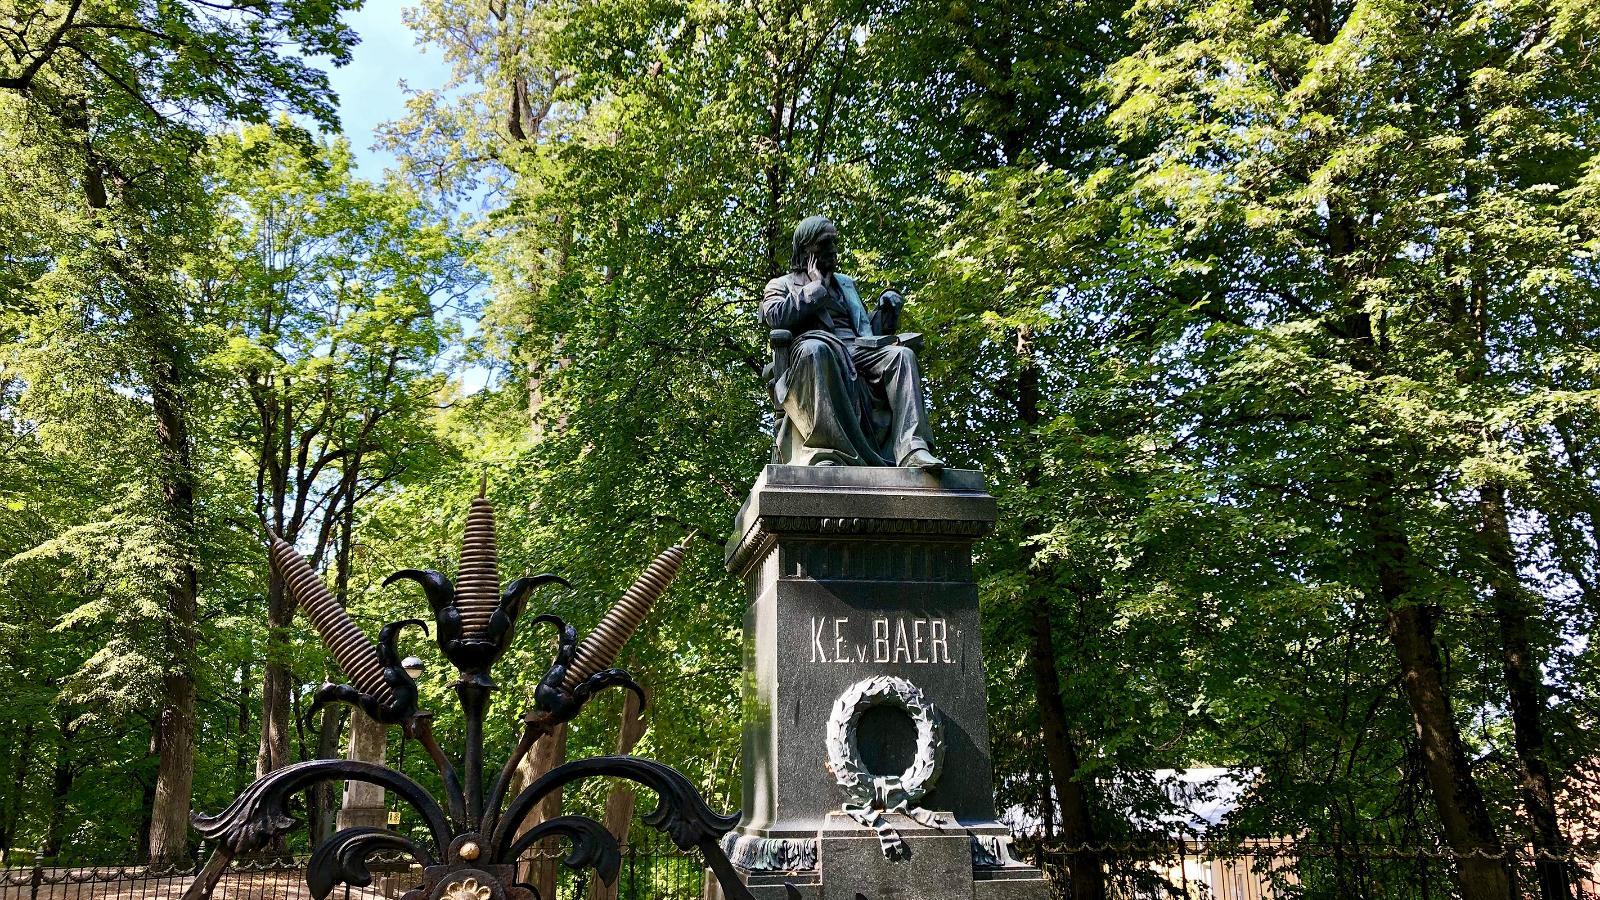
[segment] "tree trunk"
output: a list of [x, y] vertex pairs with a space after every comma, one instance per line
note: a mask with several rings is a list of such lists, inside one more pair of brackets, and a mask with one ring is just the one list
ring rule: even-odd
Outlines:
[[1513, 728], [1513, 741], [1519, 766], [1519, 785], [1535, 851], [1539, 893], [1542, 900], [1570, 900], [1572, 894], [1571, 878], [1565, 859], [1567, 848], [1559, 827], [1553, 779], [1545, 756], [1546, 736], [1540, 714], [1544, 702], [1542, 678], [1531, 644], [1529, 630], [1530, 602], [1517, 574], [1517, 560], [1509, 532], [1505, 488], [1496, 484], [1480, 489], [1481, 534], [1490, 568], [1491, 598], [1501, 640], [1502, 667]]
[[38, 852], [41, 857], [54, 858], [59, 856], [62, 848], [65, 821], [70, 793], [76, 773], [72, 750], [74, 730], [62, 719], [58, 724], [58, 739], [56, 756], [52, 776], [52, 787], [46, 827]]
[[0, 861], [10, 858], [24, 802], [27, 775], [31, 765], [34, 740], [37, 733], [37, 723], [31, 720], [25, 725], [22, 737], [18, 744], [15, 759], [15, 766], [12, 772], [12, 787], [9, 799], [0, 813]]
[[[1106, 895], [1101, 859], [1089, 846], [1097, 840], [1088, 796], [1079, 777], [1080, 762], [1077, 748], [1070, 731], [1062, 698], [1061, 678], [1057, 667], [1048, 599], [1040, 595], [1029, 599], [1031, 649], [1031, 665], [1048, 766], [1059, 802], [1060, 820], [1059, 840], [1069, 849], [1083, 848], [1069, 854], [1069, 895], [1072, 900], [1102, 900]], [[1049, 818], [1051, 810], [1046, 806], [1042, 813]]]
[[[1079, 777], [1080, 754], [1071, 733], [1062, 696], [1062, 681], [1057, 663], [1049, 600], [1032, 569], [1038, 548], [1027, 545], [1020, 555], [1020, 566], [1029, 583], [1027, 607], [1030, 642], [1029, 654], [1047, 762], [1060, 806], [1060, 842], [1070, 848], [1083, 848], [1069, 855], [1069, 887], [1071, 900], [1105, 900], [1106, 890], [1100, 857], [1087, 846], [1097, 841], [1089, 798]], [[1030, 432], [1036, 431], [1043, 418], [1039, 368], [1032, 355], [1031, 330], [1025, 326], [1018, 332], [1017, 351], [1022, 363], [1018, 375], [1016, 404], [1019, 422]], [[1026, 490], [1036, 488], [1041, 478], [1036, 460], [1024, 468], [1023, 479]], [[1026, 523], [1025, 534], [1034, 534], [1042, 530], [1038, 523]], [[1050, 818], [1053, 812], [1046, 807], [1041, 814]]]
[[[606, 828], [625, 848], [629, 841], [636, 799], [633, 783], [624, 779], [616, 779], [607, 797], [603, 822]], [[625, 700], [620, 719], [616, 755], [628, 755], [645, 733], [646, 725], [637, 695], [631, 691], [624, 691]], [[589, 900], [617, 900], [620, 883], [605, 885], [599, 878], [590, 880], [588, 894]]]
[[[269, 573], [267, 654], [262, 682], [261, 723], [257, 757], [256, 774], [258, 778], [289, 764], [291, 719], [289, 689], [290, 674], [285, 661], [288, 654], [288, 629], [292, 623], [295, 610], [294, 603], [278, 573], [273, 569]], [[284, 536], [292, 542], [293, 536]]]
[[[568, 725], [563, 723], [537, 743], [533, 749], [520, 763], [510, 793], [514, 797], [524, 787], [565, 762], [568, 731]], [[559, 855], [553, 852], [554, 848], [536, 844], [517, 866], [519, 879], [537, 887], [538, 897], [556, 897]], [[558, 789], [546, 796], [517, 829], [518, 837], [536, 825], [560, 814], [562, 791]]]
[[244, 789], [249, 769], [249, 745], [252, 734], [250, 730], [252, 674], [250, 660], [240, 662], [237, 675], [238, 681], [234, 767], [233, 792], [235, 796]]
[[1462, 856], [1459, 865], [1460, 886], [1464, 900], [1506, 900], [1516, 895], [1508, 866], [1503, 859], [1486, 858], [1503, 852], [1471, 768], [1444, 685], [1441, 662], [1434, 640], [1435, 607], [1404, 603], [1391, 608], [1387, 617], [1389, 633], [1400, 663], [1405, 690], [1423, 755], [1424, 773], [1434, 798], [1441, 826], [1452, 849]]
[[[131, 842], [130, 853], [136, 855], [140, 848], [149, 847], [150, 833], [153, 822], [155, 804], [156, 784], [154, 780], [140, 776], [133, 779], [138, 784], [140, 792], [140, 818], [138, 829]], [[149, 744], [152, 757], [159, 760], [158, 751], [155, 745], [155, 733], [153, 728]]]
[[[193, 559], [195, 475], [181, 369], [175, 336], [162, 329], [146, 338], [159, 343], [150, 356], [150, 386], [162, 467], [160, 475], [165, 512], [178, 529], [184, 544], [169, 551], [176, 555], [179, 569], [167, 587], [168, 627], [166, 637], [167, 670], [162, 680], [163, 703], [157, 717], [155, 740], [159, 756], [149, 840], [149, 864], [158, 868], [183, 864], [189, 856], [188, 833], [191, 810], [196, 731], [195, 688], [191, 664], [197, 641], [198, 581]], [[146, 311], [153, 323], [160, 313], [153, 309]]]
[[157, 741], [160, 753], [149, 832], [149, 865], [162, 868], [180, 865], [187, 861], [189, 854], [188, 832], [191, 809], [195, 734], [194, 684], [188, 672], [163, 678], [167, 701], [160, 712]]
[[1053, 786], [1053, 778], [1048, 762], [1040, 774], [1040, 788], [1039, 805], [1044, 842], [1053, 843], [1056, 839], [1056, 804]]
[[1510, 869], [1500, 855], [1504, 852], [1472, 770], [1445, 685], [1443, 668], [1435, 637], [1436, 607], [1410, 596], [1409, 543], [1392, 508], [1393, 477], [1382, 469], [1369, 482], [1369, 529], [1380, 594], [1385, 604], [1388, 632], [1401, 669], [1402, 683], [1422, 753], [1423, 771], [1432, 793], [1441, 827], [1452, 850], [1461, 855], [1458, 872], [1463, 900], [1504, 900], [1517, 896]]
[[[307, 790], [307, 819], [311, 845], [315, 847], [334, 833], [336, 826], [334, 786], [331, 782], [321, 782]], [[345, 704], [331, 704], [323, 708], [319, 721], [316, 759], [331, 759], [337, 757], [346, 716], [349, 709]]]
[[[1506, 900], [1517, 896], [1515, 883], [1487, 805], [1474, 775], [1448, 693], [1436, 636], [1438, 607], [1413, 594], [1409, 540], [1402, 515], [1396, 473], [1385, 464], [1386, 453], [1371, 449], [1364, 460], [1367, 470], [1364, 486], [1366, 544], [1377, 581], [1377, 587], [1422, 757], [1423, 773], [1432, 794], [1438, 819], [1450, 848], [1459, 855], [1458, 878], [1463, 900]], [[1340, 318], [1342, 335], [1356, 347], [1347, 363], [1370, 379], [1384, 376], [1384, 346], [1376, 338], [1371, 313], [1354, 300], [1359, 276], [1347, 263], [1362, 242], [1353, 218], [1337, 209], [1329, 217], [1327, 247], [1335, 276], [1342, 286], [1350, 310]]]

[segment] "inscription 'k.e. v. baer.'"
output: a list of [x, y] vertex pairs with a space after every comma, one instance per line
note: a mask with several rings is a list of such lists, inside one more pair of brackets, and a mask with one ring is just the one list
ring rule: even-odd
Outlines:
[[870, 638], [866, 620], [853, 620], [847, 617], [810, 617], [811, 639], [810, 663], [883, 663], [948, 664], [956, 662], [951, 656], [949, 628], [944, 618], [875, 617], [870, 620]]

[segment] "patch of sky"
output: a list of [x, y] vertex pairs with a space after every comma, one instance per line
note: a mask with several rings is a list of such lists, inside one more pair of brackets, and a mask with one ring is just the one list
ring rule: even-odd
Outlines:
[[[340, 122], [351, 149], [359, 176], [377, 181], [399, 165], [393, 151], [380, 145], [377, 134], [384, 123], [400, 119], [407, 113], [406, 102], [412, 91], [443, 88], [449, 81], [451, 70], [442, 53], [420, 44], [404, 20], [405, 5], [397, 0], [371, 0], [360, 9], [347, 15], [346, 22], [360, 37], [348, 66], [328, 68], [331, 85], [337, 95]], [[492, 370], [481, 365], [462, 362], [459, 349], [454, 358], [441, 361], [441, 366], [452, 369], [460, 390], [467, 394], [481, 390], [493, 380]], [[456, 316], [464, 338], [470, 341], [478, 332], [478, 319], [473, 313]], [[486, 286], [481, 286], [464, 306], [467, 310], [481, 308], [486, 298]]]
[[374, 0], [348, 16], [347, 23], [360, 37], [349, 65], [329, 70], [331, 83], [338, 96], [339, 117], [362, 176], [375, 179], [398, 162], [391, 152], [377, 146], [376, 135], [380, 124], [400, 118], [406, 113], [407, 88], [422, 89], [442, 87], [448, 81], [451, 69], [441, 54], [418, 44], [402, 16], [403, 5], [395, 0]]

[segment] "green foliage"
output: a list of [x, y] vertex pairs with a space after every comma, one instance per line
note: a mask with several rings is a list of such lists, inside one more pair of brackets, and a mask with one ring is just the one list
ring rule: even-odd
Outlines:
[[[1050, 744], [1071, 747], [1089, 835], [1120, 838], [1164, 804], [1156, 769], [1229, 764], [1261, 772], [1235, 832], [1357, 840], [1449, 840], [1392, 642], [1396, 611], [1426, 609], [1455, 728], [1502, 840], [1520, 846], [1532, 833], [1505, 673], [1507, 610], [1525, 621], [1546, 746], [1536, 754], [1573, 790], [1594, 752], [1597, 479], [1597, 86], [1592, 3], [1272, 5], [1222, 0], [1072, 3], [584, 0], [572, 4], [425, 2], [406, 15], [456, 76], [387, 128], [405, 183], [355, 179], [346, 145], [267, 118], [282, 107], [331, 125], [325, 78], [279, 48], [286, 38], [338, 60], [348, 51], [336, 4], [267, 5], [258, 20], [199, 15], [191, 4], [23, 4], [13, 67], [0, 106], [9, 183], [0, 192], [0, 422], [0, 638], [10, 755], [0, 754], [0, 834], [15, 847], [40, 838], [57, 748], [112, 742], [72, 791], [76, 819], [98, 818], [71, 842], [106, 849], [143, 814], [87, 793], [119, 777], [152, 784], [147, 737], [165, 673], [183, 666], [201, 684], [197, 805], [215, 808], [253, 772], [262, 662], [286, 665], [296, 705], [329, 665], [305, 628], [272, 627], [260, 524], [294, 533], [368, 626], [420, 611], [420, 597], [380, 580], [401, 566], [454, 570], [466, 507], [482, 476], [499, 511], [503, 574], [556, 571], [575, 583], [535, 597], [587, 628], [655, 553], [693, 528], [703, 534], [679, 582], [627, 653], [655, 700], [642, 752], [672, 763], [735, 805], [742, 587], [722, 571], [717, 545], [770, 447], [756, 291], [786, 263], [789, 229], [817, 210], [841, 224], [849, 272], [908, 295], [907, 326], [930, 335], [923, 356], [941, 455], [984, 472], [1003, 509], [999, 532], [980, 546], [991, 706], [1003, 800], [1040, 806]], [[193, 528], [166, 516], [150, 386], [167, 370], [182, 376], [198, 489]], [[550, 634], [529, 628], [511, 653], [489, 722], [501, 748], [548, 658]], [[203, 654], [173, 655], [167, 596], [176, 558], [196, 565]], [[617, 711], [609, 699], [574, 726], [572, 755], [609, 750]], [[1057, 735], [1039, 705], [1040, 622], [1061, 684]], [[438, 664], [424, 677], [423, 706], [449, 711], [449, 674]], [[1491, 497], [1507, 498], [1509, 541], [1494, 541]], [[71, 8], [73, 43], [43, 50]], [[447, 744], [461, 728], [446, 712], [436, 726]]]

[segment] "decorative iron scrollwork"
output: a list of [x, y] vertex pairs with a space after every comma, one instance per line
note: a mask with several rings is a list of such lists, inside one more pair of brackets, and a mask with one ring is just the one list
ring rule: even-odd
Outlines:
[[430, 831], [437, 848], [448, 846], [452, 830], [443, 811], [433, 797], [412, 779], [390, 768], [369, 763], [346, 760], [311, 760], [288, 766], [265, 775], [244, 789], [230, 806], [217, 815], [193, 815], [194, 828], [206, 839], [216, 841], [233, 855], [260, 849], [300, 824], [288, 811], [289, 799], [313, 784], [330, 781], [358, 781], [378, 785], [392, 791], [416, 810]]
[[571, 850], [562, 862], [565, 866], [575, 869], [592, 868], [606, 885], [614, 884], [620, 870], [621, 852], [616, 838], [598, 822], [591, 818], [575, 815], [563, 815], [546, 820], [531, 828], [512, 843], [504, 855], [507, 860], [514, 862], [525, 851], [539, 841], [552, 836], [564, 837], [570, 840]]
[[691, 783], [675, 769], [655, 761], [633, 756], [612, 756], [584, 759], [566, 763], [550, 771], [530, 785], [510, 803], [490, 839], [490, 859], [502, 862], [510, 861], [511, 836], [542, 799], [565, 785], [591, 777], [610, 776], [629, 779], [654, 791], [658, 797], [657, 806], [640, 820], [645, 824], [665, 832], [680, 849], [688, 850], [719, 839], [738, 823], [738, 815], [723, 815], [712, 811]]
[[433, 854], [420, 844], [399, 833], [372, 826], [355, 826], [338, 832], [316, 848], [309, 861], [306, 874], [307, 884], [315, 900], [324, 900], [339, 883], [363, 888], [372, 884], [372, 876], [369, 866], [375, 854], [386, 850], [404, 852], [425, 867], [435, 864]]
[[404, 627], [427, 625], [413, 618], [384, 625], [375, 644], [369, 641], [300, 555], [283, 539], [271, 535], [271, 559], [351, 684], [326, 684], [317, 692], [313, 708], [332, 702], [350, 702], [381, 723], [400, 725], [404, 736], [421, 743], [439, 770], [444, 788], [443, 806], [413, 780], [388, 767], [348, 760], [314, 760], [285, 767], [255, 781], [218, 815], [194, 815], [196, 830], [219, 846], [184, 894], [185, 900], [208, 898], [234, 854], [262, 848], [300, 823], [289, 812], [290, 799], [310, 785], [327, 781], [363, 781], [389, 789], [418, 812], [430, 833], [430, 843], [368, 825], [341, 830], [315, 849], [306, 877], [315, 900], [323, 900], [340, 884], [362, 887], [372, 884], [371, 861], [380, 852], [405, 853], [423, 866], [424, 883], [405, 900], [537, 900], [537, 891], [513, 880], [518, 856], [542, 838], [559, 837], [571, 843], [566, 866], [592, 869], [604, 883], [615, 883], [621, 860], [618, 838], [591, 817], [559, 815], [516, 834], [541, 800], [564, 785], [590, 777], [621, 777], [655, 791], [659, 802], [641, 821], [668, 834], [681, 849], [699, 848], [728, 900], [753, 900], [718, 843], [739, 819], [713, 811], [685, 776], [665, 764], [627, 755], [579, 760], [555, 768], [505, 803], [516, 765], [559, 724], [572, 720], [599, 691], [616, 686], [646, 696], [625, 670], [611, 666], [619, 650], [674, 579], [686, 556], [686, 542], [660, 554], [585, 640], [559, 616], [543, 612], [532, 620], [556, 628], [555, 656], [537, 688], [519, 740], [489, 791], [484, 791], [483, 722], [493, 684], [490, 670], [511, 645], [520, 613], [536, 588], [569, 582], [549, 573], [517, 579], [500, 588], [492, 509], [481, 493], [470, 508], [457, 582], [432, 570], [406, 569], [389, 576], [384, 585], [406, 580], [419, 583], [434, 615], [434, 640], [459, 673], [455, 687], [466, 723], [460, 774], [433, 737], [430, 714], [417, 709], [417, 688], [401, 664], [396, 640]]

